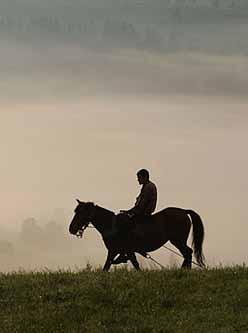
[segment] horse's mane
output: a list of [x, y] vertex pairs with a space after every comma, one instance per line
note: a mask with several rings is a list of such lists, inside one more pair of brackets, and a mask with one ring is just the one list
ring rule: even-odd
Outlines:
[[[114, 212], [108, 209], [107, 209], [95, 204], [94, 202], [87, 202], [84, 204], [91, 205], [92, 205], [99, 210], [101, 210], [102, 213], [104, 213], [116, 215]], [[152, 214], [152, 216], [163, 214], [166, 209], [171, 208], [175, 208], [173, 207], [167, 207], [159, 211]]]
[[97, 209], [99, 209], [104, 213], [105, 212], [106, 213], [115, 215], [116, 214], [112, 211], [102, 207], [98, 205], [96, 205], [94, 204]]
[[[108, 209], [107, 209], [95, 204], [94, 202], [87, 202], [87, 204], [91, 204], [95, 206], [96, 208], [101, 210], [104, 214], [104, 212], [110, 214], [114, 214], [114, 215], [116, 214], [112, 211]], [[163, 214], [164, 212], [168, 207], [165, 208], [159, 211], [152, 214], [152, 216]]]

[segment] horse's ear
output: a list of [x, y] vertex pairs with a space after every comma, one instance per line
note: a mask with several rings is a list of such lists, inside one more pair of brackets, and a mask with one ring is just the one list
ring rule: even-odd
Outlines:
[[77, 204], [83, 203], [78, 199], [75, 200], [79, 203]]

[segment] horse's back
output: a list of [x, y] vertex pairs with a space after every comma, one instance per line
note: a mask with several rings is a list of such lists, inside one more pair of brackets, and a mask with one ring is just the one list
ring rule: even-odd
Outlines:
[[191, 222], [186, 210], [182, 208], [174, 207], [168, 207], [153, 215], [154, 223], [155, 225], [156, 223], [158, 227], [165, 229], [167, 233], [170, 238], [173, 237], [177, 237], [175, 236], [180, 235], [183, 233], [188, 233], [190, 229], [191, 225]]
[[186, 210], [182, 208], [176, 207], [167, 207], [162, 210], [154, 214], [153, 215], [153, 216], [160, 215], [160, 214], [163, 215], [170, 215], [185, 214], [186, 212]]

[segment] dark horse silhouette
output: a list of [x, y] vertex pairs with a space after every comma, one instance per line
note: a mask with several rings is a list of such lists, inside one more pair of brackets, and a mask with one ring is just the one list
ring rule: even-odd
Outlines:
[[139, 270], [139, 264], [134, 253], [138, 253], [144, 256], [149, 252], [156, 250], [169, 241], [179, 250], [184, 258], [182, 267], [187, 268], [191, 268], [192, 262], [192, 249], [186, 245], [192, 222], [193, 228], [193, 236], [192, 243], [194, 254], [199, 265], [204, 267], [204, 257], [202, 249], [202, 245], [204, 237], [204, 229], [202, 221], [199, 215], [192, 210], [183, 209], [174, 207], [167, 208], [151, 216], [149, 223], [140, 224], [136, 224], [134, 228], [128, 232], [126, 232], [120, 237], [110, 237], [108, 236], [116, 222], [118, 223], [115, 213], [98, 206], [91, 202], [82, 202], [78, 200], [78, 204], [75, 210], [75, 214], [69, 228], [69, 232], [74, 235], [82, 235], [84, 231], [90, 223], [100, 232], [108, 252], [107, 258], [103, 270], [108, 271], [112, 264], [116, 264], [115, 259], [118, 254], [126, 255], [136, 269]]

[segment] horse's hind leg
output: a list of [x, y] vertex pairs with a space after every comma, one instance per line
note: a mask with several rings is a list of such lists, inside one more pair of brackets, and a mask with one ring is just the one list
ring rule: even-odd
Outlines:
[[171, 240], [169, 241], [180, 251], [184, 258], [184, 259], [183, 263], [181, 267], [184, 268], [191, 269], [192, 265], [192, 256], [193, 250], [189, 247], [187, 245], [185, 241], [185, 243], [181, 241]]
[[129, 253], [128, 256], [132, 264], [136, 270], [140, 270], [140, 267], [136, 257], [135, 253]]

